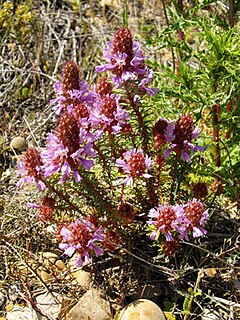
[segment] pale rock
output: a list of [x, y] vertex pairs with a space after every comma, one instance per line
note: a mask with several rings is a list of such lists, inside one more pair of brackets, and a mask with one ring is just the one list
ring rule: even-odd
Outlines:
[[47, 281], [51, 278], [51, 274], [45, 271], [46, 270], [41, 270], [40, 272], [40, 276], [42, 280], [46, 282]]
[[49, 293], [42, 294], [36, 297], [36, 304], [43, 314], [49, 316], [50, 318], [57, 319], [60, 311], [61, 309], [61, 305], [63, 298], [61, 295], [54, 292], [53, 292], [51, 296]]
[[72, 276], [83, 289], [89, 289], [91, 285], [91, 274], [81, 269], [77, 269], [75, 266], [75, 262], [78, 257], [77, 253], [76, 255], [75, 253], [72, 258], [70, 260], [68, 264], [69, 269], [71, 273], [71, 278]]
[[214, 310], [211, 310], [206, 308], [204, 309], [203, 310], [203, 314], [202, 312], [201, 319], [204, 320], [223, 320], [223, 319], [219, 313]]
[[95, 289], [92, 288], [83, 295], [79, 301], [70, 311], [66, 316], [66, 320], [110, 320], [112, 319], [111, 315], [110, 306], [108, 302], [104, 299], [101, 297], [101, 293], [99, 290]]
[[74, 278], [83, 289], [90, 289], [91, 283], [91, 275], [90, 273], [83, 270], [79, 270], [75, 272], [72, 272], [72, 275]]
[[6, 302], [7, 296], [7, 291], [5, 289], [1, 289], [0, 294], [0, 310], [3, 310], [4, 306]]
[[117, 0], [101, 0], [100, 3], [101, 6], [103, 7], [107, 6], [115, 8], [119, 6], [117, 5], [119, 5]]
[[18, 136], [18, 137], [13, 138], [10, 143], [10, 147], [15, 150], [21, 152], [26, 150], [27, 148], [27, 144], [26, 140], [22, 137]]
[[55, 263], [55, 265], [59, 270], [63, 270], [67, 268], [66, 267], [65, 263], [61, 260], [57, 260]]
[[18, 305], [14, 305], [12, 310], [9, 312], [7, 312], [6, 317], [7, 320], [38, 320], [40, 319], [35, 310], [29, 307], [25, 307]]
[[163, 312], [162, 311], [155, 303], [150, 300], [144, 299], [140, 299], [133, 302], [128, 305], [122, 310], [118, 316], [117, 320], [164, 320], [166, 319]]
[[58, 255], [52, 252], [44, 252], [42, 253], [42, 257], [43, 257], [45, 261], [43, 262], [47, 262], [45, 263], [51, 265], [55, 264], [56, 260], [57, 262], [58, 256]]

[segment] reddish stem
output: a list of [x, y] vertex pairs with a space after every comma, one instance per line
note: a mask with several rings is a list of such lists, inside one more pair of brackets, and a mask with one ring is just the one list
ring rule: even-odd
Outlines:
[[[227, 111], [229, 112], [233, 111], [232, 110], [231, 102], [229, 101], [226, 106]], [[228, 141], [229, 137], [230, 139], [231, 129], [228, 129], [225, 136]]]
[[216, 161], [216, 166], [220, 167], [221, 166], [221, 162], [220, 143], [220, 131], [219, 124], [220, 110], [220, 106], [221, 105], [217, 104], [213, 106], [212, 107], [212, 114], [213, 132], [213, 141], [215, 142], [216, 154], [215, 163]]
[[[178, 42], [181, 43], [184, 39], [184, 32], [180, 29], [178, 29]], [[176, 61], [176, 74], [179, 75], [179, 71], [180, 59], [180, 50], [179, 48], [178, 57]], [[178, 6], [180, 13], [180, 15], [182, 15], [183, 9], [183, 2], [182, 0], [178, 0]]]
[[235, 23], [234, 14], [235, 16], [235, 11], [234, 0], [229, 0], [229, 22], [231, 27], [234, 27]]

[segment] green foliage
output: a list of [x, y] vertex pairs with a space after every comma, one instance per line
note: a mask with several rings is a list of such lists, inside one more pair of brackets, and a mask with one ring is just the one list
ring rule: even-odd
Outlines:
[[34, 29], [35, 17], [30, 1], [27, 0], [20, 4], [15, 8], [13, 3], [8, 1], [3, 3], [0, 9], [0, 23], [1, 35], [2, 37], [7, 36], [13, 37], [17, 39], [21, 43], [26, 41], [28, 36], [32, 34]]
[[[239, 66], [240, 60], [240, 43], [239, 22], [231, 29], [226, 19], [221, 18], [217, 15], [210, 16], [199, 10], [214, 1], [201, 1], [180, 13], [177, 4], [168, 7], [168, 14], [169, 24], [160, 34], [151, 39], [147, 39], [147, 44], [157, 46], [161, 54], [162, 49], [173, 50], [175, 60], [170, 62], [173, 67], [159, 64], [160, 70], [157, 74], [157, 84], [160, 89], [156, 102], [157, 108], [156, 113], [161, 116], [167, 113], [171, 117], [182, 112], [194, 114], [196, 123], [202, 128], [202, 140], [207, 147], [207, 151], [202, 168], [206, 175], [211, 175], [213, 179], [218, 176], [223, 180], [228, 195], [236, 199], [239, 192], [236, 187], [239, 176], [240, 159], [238, 150], [240, 129], [239, 97], [240, 91]], [[184, 32], [184, 38], [180, 42], [177, 36], [177, 32], [180, 28]], [[219, 106], [219, 114], [214, 115], [214, 105]], [[221, 161], [221, 165], [215, 163], [218, 152]], [[217, 143], [214, 134], [219, 135]]]

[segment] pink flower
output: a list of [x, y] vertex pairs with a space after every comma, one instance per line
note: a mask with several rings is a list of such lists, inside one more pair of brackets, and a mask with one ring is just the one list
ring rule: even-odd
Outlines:
[[132, 186], [135, 179], [141, 177], [141, 176], [145, 178], [149, 178], [152, 176], [147, 172], [150, 171], [153, 163], [153, 161], [148, 155], [144, 156], [143, 152], [141, 150], [137, 151], [136, 149], [132, 149], [131, 151], [126, 151], [128, 152], [123, 153], [124, 160], [118, 159], [116, 161], [116, 165], [121, 168], [122, 168], [124, 172], [128, 174], [128, 176], [121, 182], [124, 184], [129, 185], [127, 186]]
[[194, 123], [192, 117], [189, 115], [183, 114], [177, 121], [175, 125], [173, 133], [174, 137], [174, 139], [172, 139], [172, 143], [171, 148], [166, 151], [164, 155], [165, 159], [170, 155], [172, 151], [175, 152], [178, 157], [184, 161], [189, 162], [191, 159], [191, 155], [196, 151], [200, 151], [200, 152], [204, 151], [204, 147], [192, 144], [192, 140], [195, 139], [200, 134], [200, 130], [198, 127], [194, 128]]
[[87, 264], [91, 262], [91, 258], [90, 255], [94, 252], [96, 256], [103, 254], [103, 249], [98, 246], [104, 239], [103, 230], [104, 229], [100, 228], [95, 231], [94, 226], [91, 222], [82, 220], [83, 221], [77, 220], [73, 222], [66, 226], [63, 226], [60, 230], [60, 234], [62, 242], [59, 246], [63, 251], [64, 249], [64, 253], [70, 257], [76, 252], [79, 256], [75, 262], [75, 267], [82, 266], [84, 262]]
[[203, 227], [207, 224], [209, 215], [208, 214], [208, 209], [205, 209], [203, 203], [200, 202], [195, 199], [191, 200], [190, 199], [184, 209], [184, 213], [186, 217], [188, 220], [189, 225], [188, 226], [188, 231], [192, 231], [193, 232], [193, 236], [194, 238], [199, 237], [206, 235], [207, 232]]
[[155, 230], [150, 234], [150, 239], [157, 240], [160, 234], [162, 234], [166, 237], [166, 241], [172, 241], [175, 239], [184, 239], [188, 240], [188, 233], [192, 232], [194, 238], [204, 236], [207, 232], [203, 227], [205, 226], [208, 220], [208, 210], [205, 210], [203, 204], [195, 199], [194, 199], [183, 205], [167, 205], [169, 204], [160, 205], [156, 208], [150, 209], [148, 216], [153, 219], [146, 222], [150, 225], [153, 225]]
[[57, 115], [61, 115], [62, 111], [66, 111], [69, 106], [73, 108], [78, 105], [82, 103], [87, 103], [92, 104], [95, 97], [95, 93], [89, 90], [86, 82], [81, 79], [80, 74], [80, 70], [77, 64], [73, 61], [69, 61], [64, 64], [62, 72], [62, 82], [59, 81], [54, 84], [54, 88], [57, 95], [57, 97], [49, 102], [54, 105], [53, 109]]
[[174, 240], [173, 235], [173, 233], [181, 233], [185, 232], [186, 227], [185, 223], [185, 219], [183, 215], [183, 206], [177, 205], [175, 206], [164, 204], [150, 210], [148, 216], [149, 217], [154, 219], [147, 221], [148, 224], [153, 225], [157, 228], [152, 232], [150, 236], [150, 239], [155, 240], [157, 240], [160, 234], [161, 234], [165, 235], [166, 239], [166, 241], [172, 241]]
[[115, 75], [112, 81], [119, 87], [125, 83], [131, 83], [131, 85], [136, 87], [135, 90], [142, 93], [146, 93], [151, 96], [156, 94], [158, 90], [155, 88], [148, 88], [149, 83], [153, 80], [153, 72], [146, 67], [145, 62], [145, 57], [143, 53], [140, 48], [140, 43], [136, 41], [133, 41], [131, 32], [126, 28], [120, 28], [115, 34], [112, 41], [107, 42], [103, 52], [105, 60], [108, 62], [104, 65], [95, 67], [97, 72], [111, 71]]
[[90, 121], [93, 127], [99, 128], [102, 132], [106, 131], [110, 133], [116, 134], [120, 132], [128, 125], [128, 121], [130, 117], [128, 113], [119, 103], [119, 96], [115, 94], [108, 94], [104, 96], [99, 98], [94, 105], [90, 118]]
[[40, 153], [38, 150], [32, 148], [28, 148], [25, 153], [18, 166], [18, 172], [17, 170], [18, 175], [21, 175], [21, 179], [17, 182], [17, 186], [21, 188], [22, 187], [24, 183], [30, 183], [37, 184], [39, 190], [42, 191], [46, 189], [46, 187], [43, 181], [43, 177], [44, 177], [42, 168], [41, 167], [43, 163], [42, 160]]
[[46, 196], [45, 196], [41, 199], [40, 204], [31, 203], [27, 203], [27, 207], [33, 208], [36, 209], [36, 208], [39, 209], [37, 216], [37, 219], [42, 222], [49, 221], [51, 220], [54, 212], [55, 205], [55, 201], [53, 198]]
[[66, 112], [62, 114], [57, 127], [54, 133], [49, 133], [47, 139], [47, 149], [41, 153], [42, 161], [42, 168], [46, 177], [48, 177], [57, 172], [61, 173], [61, 177], [60, 182], [62, 183], [73, 174], [73, 176], [76, 182], [82, 181], [78, 170], [80, 163], [88, 171], [94, 163], [92, 159], [87, 159], [87, 156], [91, 158], [95, 156], [92, 146], [93, 136], [88, 133], [85, 129], [80, 126], [73, 113], [69, 112]]

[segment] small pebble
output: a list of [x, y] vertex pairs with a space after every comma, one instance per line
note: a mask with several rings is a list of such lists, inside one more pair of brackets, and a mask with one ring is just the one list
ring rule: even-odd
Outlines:
[[1, 289], [0, 294], [0, 310], [3, 310], [3, 308], [5, 304], [7, 296], [7, 291], [3, 289]]
[[10, 143], [11, 148], [12, 148], [17, 151], [21, 152], [26, 150], [27, 148], [27, 144], [26, 140], [22, 137], [18, 136], [18, 137], [13, 138]]
[[120, 313], [117, 319], [120, 320], [164, 320], [166, 319], [163, 312], [162, 311], [155, 303], [150, 300], [144, 299], [139, 299], [126, 306]]

